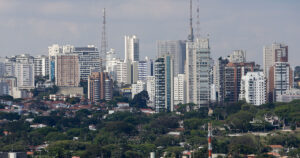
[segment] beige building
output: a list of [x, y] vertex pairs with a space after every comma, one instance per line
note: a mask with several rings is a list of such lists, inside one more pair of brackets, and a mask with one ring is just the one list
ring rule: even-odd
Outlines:
[[60, 54], [56, 56], [55, 61], [56, 59], [55, 66], [55, 82], [57, 86], [64, 87], [75, 87], [79, 86], [80, 80], [80, 71], [79, 60], [78, 55], [74, 54]]

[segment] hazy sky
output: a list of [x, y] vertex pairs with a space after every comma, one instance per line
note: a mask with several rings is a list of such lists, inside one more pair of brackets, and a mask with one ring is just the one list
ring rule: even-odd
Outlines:
[[[129, 35], [136, 34], [140, 39], [140, 49], [142, 57], [146, 56], [155, 57], [156, 53], [156, 40], [173, 40], [186, 39], [188, 34], [189, 0], [0, 0], [0, 57], [16, 54], [29, 53], [33, 55], [42, 54], [47, 54], [48, 46], [56, 43], [61, 45], [70, 44], [77, 46], [85, 46], [89, 44], [93, 44], [99, 46], [101, 37], [102, 8], [107, 8], [107, 31], [109, 48], [115, 48], [120, 57], [124, 57], [124, 35]], [[264, 45], [268, 45], [274, 42], [283, 42], [289, 46], [289, 59], [293, 66], [300, 65], [300, 0], [200, 0], [200, 19], [201, 33], [203, 36], [210, 35], [211, 52], [213, 57], [226, 56], [236, 49], [241, 49], [247, 51], [247, 59], [262, 63], [262, 50]], [[194, 14], [194, 23], [196, 20], [196, 14]], [[194, 0], [195, 6], [198, 0]]]

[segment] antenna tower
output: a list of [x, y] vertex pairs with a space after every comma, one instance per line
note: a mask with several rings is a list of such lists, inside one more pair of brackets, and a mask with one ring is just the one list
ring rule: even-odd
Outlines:
[[208, 123], [208, 158], [212, 158], [212, 143], [211, 145], [212, 137], [212, 124], [210, 123]]
[[106, 29], [106, 11], [104, 7], [103, 10], [103, 16], [102, 31], [101, 43], [100, 58], [100, 71], [103, 71], [103, 67], [105, 63], [104, 60], [105, 62], [105, 57], [107, 52], [107, 48], [108, 42], [107, 44]]
[[193, 21], [192, 23], [193, 19], [192, 14], [193, 3], [192, 5], [192, 0], [190, 0], [190, 33], [188, 37], [188, 41], [189, 41], [193, 42], [194, 40], [193, 25]]
[[196, 38], [200, 38], [200, 19], [199, 6], [199, 0], [196, 2], [198, 2], [197, 7], [197, 17], [196, 30]]

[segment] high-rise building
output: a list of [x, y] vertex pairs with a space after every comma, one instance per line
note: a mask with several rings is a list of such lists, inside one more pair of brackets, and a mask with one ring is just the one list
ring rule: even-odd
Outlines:
[[13, 64], [14, 70], [14, 74], [13, 76], [17, 78], [17, 84], [18, 88], [23, 89], [33, 89], [35, 87], [34, 68], [34, 64], [24, 63], [15, 63]]
[[178, 74], [178, 75], [174, 77], [174, 104], [177, 105], [181, 103], [182, 104], [184, 104], [186, 100], [185, 97], [186, 97], [185, 90], [186, 90], [185, 85], [185, 75], [183, 74]]
[[41, 55], [34, 57], [34, 66], [35, 76], [45, 76], [49, 75], [49, 57], [44, 55]]
[[60, 54], [56, 55], [55, 62], [55, 82], [57, 86], [66, 87], [78, 87], [80, 82], [80, 75], [79, 62], [79, 58], [77, 54], [72, 54], [69, 53], [65, 54]]
[[293, 87], [293, 72], [290, 66], [287, 62], [275, 62], [275, 65], [270, 68], [269, 71], [269, 87], [268, 92], [269, 102], [276, 102], [278, 98], [278, 96], [284, 94], [286, 90], [287, 90]]
[[172, 54], [174, 58], [174, 75], [183, 74], [184, 74], [184, 68], [186, 56], [186, 41], [184, 40], [179, 40], [171, 41], [173, 40], [168, 40], [166, 41], [157, 41], [157, 55], [158, 57], [166, 54]]
[[172, 55], [165, 55], [155, 60], [155, 108], [157, 112], [168, 111], [173, 111], [174, 109], [174, 74], [173, 59]]
[[296, 66], [294, 72], [294, 87], [300, 89], [300, 66]]
[[186, 63], [185, 68], [186, 90], [186, 95], [187, 103], [193, 103], [197, 105], [200, 107], [204, 106], [208, 106], [210, 101], [210, 83], [211, 59], [210, 54], [209, 39], [196, 39], [195, 42], [187, 42]]
[[137, 36], [133, 35], [134, 36], [125, 36], [125, 62], [139, 61], [139, 38], [138, 40]]
[[4, 75], [6, 74], [5, 63], [4, 62], [0, 61], [0, 77], [6, 76]]
[[286, 90], [284, 93], [277, 96], [277, 102], [290, 102], [294, 100], [299, 100], [300, 98], [300, 91], [299, 89], [295, 89], [291, 88], [293, 89]]
[[154, 107], [155, 99], [155, 76], [147, 76], [146, 79], [146, 89], [148, 93], [149, 99], [148, 106]]
[[135, 95], [141, 92], [146, 89], [146, 85], [144, 81], [138, 80], [136, 84], [132, 84], [132, 89], [131, 87], [132, 92], [131, 90], [132, 94], [132, 98], [134, 98]]
[[214, 79], [213, 78], [213, 83], [215, 86], [215, 92], [216, 90], [215, 97], [217, 102], [222, 102], [224, 101], [225, 91], [225, 68], [229, 61], [227, 60], [229, 59], [223, 59], [221, 56], [216, 62], [213, 69], [214, 73], [213, 75]]
[[230, 62], [235, 63], [239, 63], [246, 62], [246, 52], [242, 50], [234, 50], [233, 53], [228, 56], [229, 63]]
[[116, 76], [118, 84], [131, 84], [131, 79], [127, 76], [131, 76], [131, 64], [129, 63], [125, 63], [125, 62], [120, 60], [115, 64], [117, 64], [116, 67]]
[[269, 71], [270, 67], [271, 67], [275, 65], [275, 62], [288, 62], [288, 46], [280, 43], [274, 43], [270, 46], [265, 46], [263, 49], [263, 59], [264, 69], [264, 73], [267, 78], [269, 77]]
[[242, 78], [241, 85], [240, 100], [246, 99], [245, 100], [246, 102], [250, 104], [259, 106], [260, 105], [265, 104], [267, 99], [266, 94], [266, 78], [263, 73], [264, 72], [249, 72], [244, 76]]
[[254, 62], [240, 63], [231, 63], [231, 62], [227, 64], [225, 68], [224, 89], [224, 101], [227, 102], [236, 102], [239, 100], [239, 96], [241, 88], [241, 82], [242, 76], [246, 75], [248, 71], [249, 72], [254, 72], [259, 71], [259, 65], [255, 65], [255, 63]]
[[55, 61], [56, 55], [63, 53], [63, 51], [62, 47], [58, 46], [60, 45], [55, 44], [53, 45], [48, 47], [49, 64], [49, 79], [52, 81], [56, 80], [55, 79]]
[[90, 76], [88, 78], [88, 99], [92, 102], [98, 102], [102, 100], [104, 100], [108, 101], [112, 99], [113, 91], [113, 82], [111, 78], [110, 80], [109, 74], [106, 72], [92, 72]]
[[145, 60], [141, 61], [138, 62], [138, 80], [141, 80], [145, 81], [147, 76], [153, 76], [153, 69], [154, 65], [153, 64], [153, 60], [152, 60], [147, 57], [146, 56]]
[[93, 45], [89, 45], [86, 47], [75, 47], [72, 53], [77, 54], [79, 58], [80, 72], [80, 79], [86, 81], [88, 80], [88, 76], [91, 74], [92, 70], [97, 70], [100, 72], [100, 62], [99, 52], [97, 48]]

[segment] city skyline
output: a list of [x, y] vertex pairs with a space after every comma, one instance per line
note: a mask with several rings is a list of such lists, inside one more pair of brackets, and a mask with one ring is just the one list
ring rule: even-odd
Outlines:
[[[12, 54], [19, 54], [28, 53], [32, 55], [47, 54], [47, 47], [55, 43], [60, 45], [69, 44], [80, 46], [85, 46], [89, 44], [94, 44], [99, 48], [101, 37], [102, 8], [107, 8], [107, 26], [108, 48], [115, 48], [118, 56], [124, 57], [124, 35], [131, 35], [135, 34], [140, 40], [140, 46], [141, 58], [148, 56], [155, 59], [156, 53], [156, 41], [161, 40], [183, 40], [187, 39], [188, 32], [189, 8], [189, 1], [178, 0], [150, 1], [140, 0], [112, 1], [114, 2], [89, 0], [84, 2], [76, 0], [71, 2], [66, 0], [43, 1], [31, 0], [24, 2], [13, 0], [0, 0], [0, 32], [2, 36], [0, 37], [1, 57], [8, 56]], [[243, 2], [232, 0], [230, 2], [207, 1], [200, 1], [200, 22], [201, 34], [205, 36], [210, 33], [211, 53], [214, 59], [220, 56], [226, 56], [232, 53], [233, 50], [240, 49], [247, 51], [247, 61], [255, 61], [262, 65], [263, 46], [272, 44], [274, 42], [284, 43], [289, 46], [290, 58], [290, 62], [292, 66], [297, 66], [298, 51], [300, 47], [297, 43], [300, 37], [300, 33], [298, 30], [300, 22], [297, 18], [300, 2], [294, 1], [285, 2], [268, 0], [263, 2], [259, 1]], [[196, 11], [197, 1], [194, 0], [194, 30], [196, 27]], [[153, 8], [159, 7], [154, 13]]]

